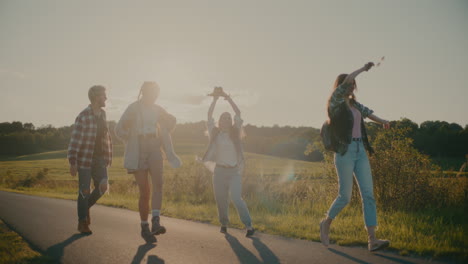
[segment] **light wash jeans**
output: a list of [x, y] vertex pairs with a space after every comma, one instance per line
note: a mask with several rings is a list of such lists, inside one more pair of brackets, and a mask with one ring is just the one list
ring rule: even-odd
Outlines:
[[229, 206], [229, 193], [231, 194], [231, 198], [236, 208], [240, 218], [244, 225], [248, 228], [252, 226], [252, 223], [249, 211], [245, 202], [241, 196], [242, 193], [241, 176], [237, 167], [233, 168], [227, 168], [216, 166], [214, 171], [213, 182], [215, 198], [216, 199], [219, 218], [219, 220], [222, 226], [227, 226], [229, 223], [229, 218], [228, 214]]
[[364, 221], [366, 226], [368, 227], [377, 225], [376, 204], [374, 197], [372, 175], [368, 157], [362, 141], [353, 141], [348, 146], [348, 150], [343, 157], [340, 153], [335, 153], [335, 165], [339, 181], [339, 193], [329, 210], [327, 214], [333, 220], [337, 215], [350, 201], [352, 192], [353, 178], [353, 173], [358, 185], [362, 200], [362, 205], [364, 213]]
[[[102, 157], [92, 158], [92, 164], [91, 168], [78, 168], [79, 188], [79, 193], [77, 203], [78, 219], [83, 220], [87, 219], [88, 215], [88, 208], [92, 207], [97, 201], [104, 193], [101, 192], [100, 185], [103, 184], [108, 185], [108, 180], [107, 169], [105, 163], [105, 161]], [[94, 183], [94, 190], [90, 192], [91, 179]]]

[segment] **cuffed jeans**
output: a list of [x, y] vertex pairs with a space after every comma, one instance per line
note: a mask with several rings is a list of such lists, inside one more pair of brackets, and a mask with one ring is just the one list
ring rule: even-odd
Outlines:
[[215, 198], [216, 200], [219, 218], [219, 220], [222, 226], [227, 226], [229, 223], [229, 218], [228, 214], [229, 206], [229, 193], [231, 194], [231, 198], [236, 208], [240, 218], [244, 225], [248, 228], [252, 226], [252, 223], [249, 211], [245, 202], [241, 197], [242, 191], [241, 179], [241, 175], [237, 167], [233, 168], [227, 168], [216, 166], [214, 172], [213, 182]]
[[[105, 193], [101, 192], [100, 184], [108, 184], [108, 180], [106, 164], [103, 158], [93, 158], [91, 168], [78, 168], [79, 186], [79, 192], [77, 204], [78, 216], [78, 220], [83, 220], [87, 219], [88, 213], [88, 209], [95, 204], [100, 197]], [[94, 190], [90, 192], [91, 178], [94, 183]]]
[[327, 213], [329, 218], [334, 219], [337, 215], [350, 201], [352, 192], [353, 178], [353, 173], [358, 185], [362, 200], [362, 205], [364, 213], [364, 222], [367, 227], [377, 225], [376, 204], [374, 197], [372, 175], [368, 157], [362, 141], [353, 141], [349, 144], [347, 152], [343, 156], [339, 153], [335, 153], [335, 165], [339, 181], [339, 192], [338, 196], [335, 200]]

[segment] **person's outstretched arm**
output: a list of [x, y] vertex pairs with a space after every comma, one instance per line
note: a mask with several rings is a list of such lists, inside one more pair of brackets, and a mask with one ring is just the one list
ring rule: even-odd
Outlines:
[[216, 103], [219, 97], [217, 96], [213, 96], [213, 100], [209, 108], [208, 113], [208, 120], [209, 120], [213, 119], [213, 115], [214, 109], [216, 105]]
[[374, 65], [371, 61], [359, 69], [347, 75], [343, 82], [334, 90], [329, 100], [328, 109], [329, 117], [333, 116], [338, 112], [339, 106], [345, 102], [345, 98], [349, 95], [349, 89], [353, 89], [354, 87], [353, 83], [356, 77], [361, 73], [370, 69]]
[[362, 67], [347, 75], [347, 76], [343, 82], [344, 83], [352, 83], [359, 74], [370, 69], [374, 66], [374, 64], [373, 62], [369, 62]]
[[238, 128], [238, 129], [242, 129], [243, 121], [241, 117], [241, 111], [230, 96], [226, 94], [224, 94], [225, 100], [227, 100], [233, 109], [235, 113], [235, 115], [233, 119], [234, 123], [234, 126]]
[[235, 103], [229, 95], [225, 94], [224, 96], [225, 98], [229, 103], [233, 109], [236, 115], [239, 116], [241, 115], [241, 112], [237, 105]]
[[371, 114], [367, 117], [370, 119], [374, 121], [375, 122], [382, 124], [384, 129], [388, 129], [390, 128], [390, 124], [389, 121], [383, 119], [373, 114]]
[[212, 131], [215, 126], [215, 123], [213, 118], [213, 114], [216, 103], [219, 97], [217, 96], [213, 96], [213, 100], [209, 108], [208, 113], [207, 125], [208, 133], [210, 136], [211, 138]]

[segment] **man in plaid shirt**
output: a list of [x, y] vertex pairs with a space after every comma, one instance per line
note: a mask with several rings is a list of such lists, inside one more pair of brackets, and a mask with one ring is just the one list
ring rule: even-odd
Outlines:
[[[106, 112], [101, 108], [105, 107], [106, 96], [105, 87], [97, 85], [90, 88], [88, 92], [88, 96], [91, 104], [80, 113], [77, 117], [74, 124], [68, 149], [68, 158], [70, 165], [70, 174], [75, 177], [78, 172], [79, 183], [78, 208], [78, 231], [84, 234], [90, 234], [93, 232], [89, 229], [90, 221], [90, 215], [89, 208], [94, 205], [101, 196], [107, 191], [108, 185], [107, 166], [110, 166], [112, 159], [112, 142], [106, 120]], [[94, 183], [94, 189], [91, 193], [91, 178]]]

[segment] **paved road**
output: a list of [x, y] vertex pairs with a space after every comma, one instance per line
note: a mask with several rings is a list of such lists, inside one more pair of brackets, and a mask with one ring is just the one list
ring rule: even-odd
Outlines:
[[205, 264], [214, 263], [218, 264], [231, 263], [266, 263], [270, 264], [283, 263], [389, 263], [427, 263], [426, 260], [400, 256], [389, 252], [371, 254], [365, 248], [342, 247], [333, 245], [328, 249], [318, 243], [258, 233], [252, 238], [245, 238], [243, 230], [229, 229], [229, 234], [221, 234], [217, 226], [172, 218], [162, 217], [162, 222], [168, 230], [167, 234], [158, 236], [159, 242], [154, 245], [145, 245], [140, 236], [139, 218], [137, 212], [97, 205], [92, 208], [92, 229], [94, 233], [90, 236], [82, 236], [76, 232], [76, 202], [72, 201], [46, 198], [5, 192], [0, 192], [0, 218], [40, 250], [66, 264], [79, 263], [124, 263], [171, 264], [176, 263], [191, 264], [201, 263]]

